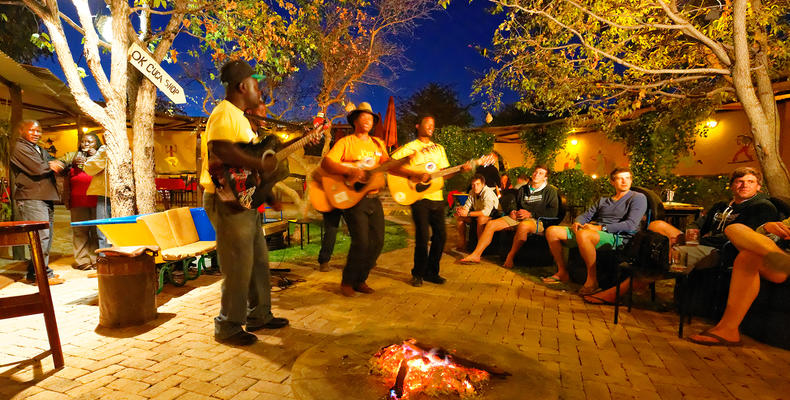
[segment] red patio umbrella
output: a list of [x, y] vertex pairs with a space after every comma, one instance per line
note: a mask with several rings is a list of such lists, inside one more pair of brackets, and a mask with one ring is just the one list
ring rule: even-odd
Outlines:
[[377, 137], [381, 139], [386, 143], [385, 128], [384, 130], [383, 120], [381, 116], [381, 113], [375, 113], [378, 117], [378, 121], [376, 124], [373, 129], [373, 136]]
[[396, 111], [395, 112], [394, 98], [390, 96], [384, 119], [382, 125], [383, 125], [384, 133], [383, 137], [385, 144], [388, 148], [396, 147], [398, 145], [397, 134]]

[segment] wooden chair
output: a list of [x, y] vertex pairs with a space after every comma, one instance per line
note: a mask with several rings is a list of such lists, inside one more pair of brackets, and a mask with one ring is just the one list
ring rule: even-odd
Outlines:
[[36, 272], [38, 289], [37, 293], [0, 298], [0, 319], [11, 318], [41, 313], [44, 317], [48, 337], [55, 367], [61, 369], [64, 365], [64, 360], [51, 295], [44, 263], [38, 231], [42, 229], [49, 229], [49, 221], [14, 221], [12, 222], [0, 222], [0, 246], [30, 245], [33, 262]]

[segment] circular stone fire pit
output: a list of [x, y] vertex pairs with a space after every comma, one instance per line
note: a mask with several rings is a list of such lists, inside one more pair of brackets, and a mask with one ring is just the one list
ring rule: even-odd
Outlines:
[[[476, 398], [509, 400], [526, 398], [533, 399], [558, 399], [559, 381], [536, 360], [507, 346], [482, 342], [465, 336], [462, 332], [442, 330], [419, 330], [404, 328], [397, 328], [371, 332], [366, 331], [330, 339], [316, 345], [304, 352], [295, 362], [292, 371], [292, 388], [297, 400], [377, 400], [386, 399], [390, 387], [381, 376], [371, 375], [369, 361], [378, 350], [389, 345], [398, 344], [410, 338], [452, 351], [461, 357], [505, 370], [512, 375], [502, 379], [492, 377], [490, 383]], [[413, 400], [441, 400], [458, 399], [458, 395], [432, 396], [419, 393], [408, 397]]]

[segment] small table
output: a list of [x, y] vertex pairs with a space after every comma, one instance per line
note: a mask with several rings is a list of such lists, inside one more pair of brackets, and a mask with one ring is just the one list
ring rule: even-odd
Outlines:
[[300, 234], [300, 249], [303, 249], [303, 240], [304, 242], [303, 228], [306, 224], [307, 228], [307, 243], [310, 244], [310, 226], [311, 220], [290, 219], [292, 220], [288, 220], [289, 224], [288, 234], [289, 242], [290, 247], [290, 224], [295, 224], [299, 226]]
[[692, 216], [694, 220], [698, 219], [703, 208], [704, 207], [688, 203], [668, 202], [664, 202], [663, 205], [665, 212], [665, 217], [668, 222], [680, 230], [684, 232], [687, 224], [688, 217]]
[[38, 292], [30, 294], [7, 297], [0, 297], [0, 319], [4, 319], [35, 314], [43, 314], [55, 368], [63, 368], [64, 360], [48, 280], [41, 247], [40, 239], [38, 231], [42, 229], [49, 229], [49, 221], [13, 221], [11, 222], [0, 222], [0, 246], [30, 245], [33, 262], [36, 271]]

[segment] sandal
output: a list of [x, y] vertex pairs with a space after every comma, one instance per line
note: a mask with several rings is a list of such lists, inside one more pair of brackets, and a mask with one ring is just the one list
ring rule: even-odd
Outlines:
[[457, 263], [465, 265], [480, 264], [480, 261], [468, 260], [463, 259], [459, 259], [457, 262]]
[[552, 275], [553, 276], [543, 277], [542, 280], [543, 284], [552, 285], [562, 284], [567, 283], [556, 276]]
[[696, 339], [692, 337], [688, 337], [688, 340], [694, 343], [706, 346], [722, 346], [727, 347], [742, 346], [742, 340], [734, 341], [729, 341], [718, 335], [706, 330], [696, 335], [700, 336], [714, 339], [714, 341], [709, 341]]
[[595, 295], [583, 295], [582, 298], [584, 302], [589, 304], [596, 305], [606, 305], [611, 306], [615, 305], [615, 303], [611, 301], [607, 300]]
[[583, 287], [578, 290], [578, 294], [582, 296], [587, 296], [592, 295], [598, 293], [602, 291], [602, 289], [596, 286], [597, 287]]

